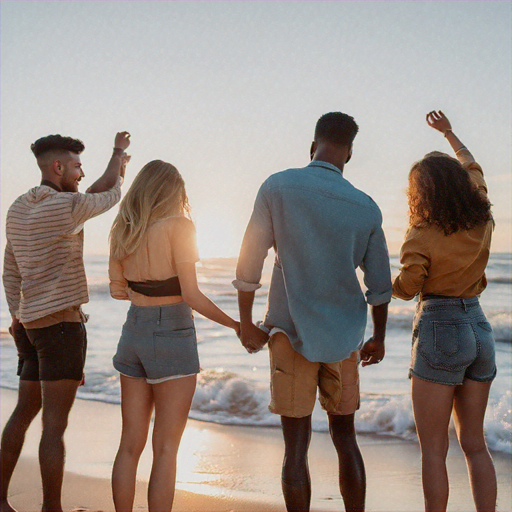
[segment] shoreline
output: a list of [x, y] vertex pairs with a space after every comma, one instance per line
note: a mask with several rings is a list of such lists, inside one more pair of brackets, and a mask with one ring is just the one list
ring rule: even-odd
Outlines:
[[[284, 449], [280, 429], [272, 428], [221, 425], [189, 419], [180, 445], [174, 510], [244, 511], [271, 511], [284, 509], [280, 486], [280, 472]], [[66, 437], [67, 457], [63, 494], [65, 510], [93, 510], [106, 512], [114, 509], [110, 489], [110, 472], [120, 436], [121, 418], [119, 405], [77, 399], [71, 413]], [[423, 511], [419, 447], [416, 442], [370, 434], [359, 434], [358, 439], [366, 466], [367, 480], [367, 511]], [[337, 458], [328, 433], [313, 432], [309, 458], [312, 483], [312, 511], [335, 511], [343, 508], [337, 482]], [[10, 492], [12, 504], [21, 511], [34, 511], [40, 507], [41, 489], [37, 452], [40, 433], [40, 422], [37, 417], [28, 432], [22, 456], [14, 474]], [[451, 442], [448, 458], [448, 469], [450, 477], [450, 498], [448, 510], [465, 511], [474, 509], [463, 456], [456, 442]], [[510, 455], [493, 452], [498, 478], [498, 510], [512, 510], [511, 483], [512, 462]], [[151, 450], [149, 442], [141, 457], [138, 474], [139, 478], [135, 510], [147, 510], [145, 495], [151, 462]], [[16, 391], [1, 388], [1, 422], [3, 427], [15, 405]]]

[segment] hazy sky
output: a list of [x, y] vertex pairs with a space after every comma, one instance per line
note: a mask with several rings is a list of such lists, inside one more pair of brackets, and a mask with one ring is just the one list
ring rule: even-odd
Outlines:
[[[425, 113], [441, 108], [451, 119], [455, 131], [471, 150], [485, 170], [497, 225], [493, 251], [511, 251], [511, 2], [505, 1], [106, 1], [1, 1], [1, 208], [3, 225], [8, 207], [16, 197], [39, 182], [40, 176], [29, 146], [37, 138], [54, 132], [82, 139], [87, 147], [82, 157], [86, 177], [83, 190], [102, 173], [108, 161], [116, 131], [128, 130], [132, 133], [131, 157], [126, 186], [145, 163], [156, 158], [174, 163], [184, 176], [197, 227], [201, 256], [236, 256], [258, 187], [267, 176], [282, 169], [307, 165], [315, 122], [325, 111], [342, 110], [354, 116], [361, 129], [344, 176], [371, 195], [381, 207], [391, 253], [397, 253], [406, 227], [406, 179], [411, 164], [431, 150], [450, 150], [442, 135], [426, 126]], [[115, 209], [86, 225], [86, 253], [104, 253]]]

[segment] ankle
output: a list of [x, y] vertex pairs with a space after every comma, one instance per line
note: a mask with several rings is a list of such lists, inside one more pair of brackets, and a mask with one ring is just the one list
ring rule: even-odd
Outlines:
[[42, 505], [41, 512], [63, 512], [62, 505], [59, 503], [58, 503], [51, 505], [46, 505], [44, 502]]

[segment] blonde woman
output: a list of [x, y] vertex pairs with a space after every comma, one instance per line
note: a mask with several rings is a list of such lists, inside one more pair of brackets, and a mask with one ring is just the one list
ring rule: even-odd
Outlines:
[[175, 167], [168, 163], [156, 160], [143, 167], [122, 201], [111, 231], [111, 248], [109, 268], [111, 297], [121, 300], [130, 300], [131, 304], [113, 362], [120, 375], [121, 387], [122, 433], [120, 445], [113, 467], [112, 486], [116, 511], [128, 512], [133, 510], [137, 465], [146, 441], [153, 409], [155, 413], [153, 436], [153, 464], [149, 482], [148, 499], [149, 511], [171, 511], [174, 495], [177, 450], [187, 419], [196, 384], [199, 363], [192, 309], [218, 323], [239, 331], [239, 323], [224, 313], [198, 289], [195, 266], [198, 260], [194, 225], [188, 217], [189, 207], [183, 179]]

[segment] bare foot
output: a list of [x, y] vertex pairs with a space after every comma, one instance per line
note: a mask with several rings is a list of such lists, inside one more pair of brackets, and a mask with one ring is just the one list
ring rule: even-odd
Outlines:
[[16, 512], [16, 511], [9, 503], [7, 499], [3, 499], [1, 500], [0, 501], [0, 512]]

